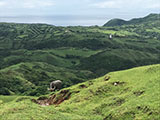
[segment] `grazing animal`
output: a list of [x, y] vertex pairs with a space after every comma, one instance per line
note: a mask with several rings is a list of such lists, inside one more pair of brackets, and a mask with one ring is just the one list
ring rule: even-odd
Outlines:
[[50, 84], [50, 88], [47, 90], [54, 91], [56, 89], [60, 89], [62, 84], [62, 81], [58, 80], [54, 81], [53, 80]]

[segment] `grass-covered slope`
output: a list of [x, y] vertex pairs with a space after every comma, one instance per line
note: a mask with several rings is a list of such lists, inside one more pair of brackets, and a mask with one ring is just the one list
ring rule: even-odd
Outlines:
[[120, 26], [126, 24], [126, 21], [121, 19], [113, 19], [109, 21], [103, 26]]
[[0, 94], [7, 95], [15, 94], [32, 95], [32, 96], [36, 95], [45, 94], [48, 92], [47, 89], [49, 86], [50, 82], [54, 80], [59, 79], [63, 82], [63, 86], [61, 87], [67, 87], [72, 85], [76, 83], [83, 82], [89, 79], [89, 78], [93, 78], [93, 74], [89, 71], [83, 70], [75, 70], [67, 69], [62, 67], [58, 67], [42, 62], [25, 62], [27, 63], [22, 63], [14, 65], [11, 66], [4, 69], [0, 70]]
[[135, 18], [128, 21], [127, 21], [120, 19], [113, 19], [107, 22], [104, 26], [119, 26], [124, 25], [139, 24], [143, 24], [147, 22], [151, 22], [155, 21], [160, 20], [160, 16], [159, 18], [160, 14], [152, 14], [154, 13], [150, 14], [149, 15], [142, 18]]
[[[43, 106], [36, 104], [30, 101], [30, 99], [24, 97], [20, 98], [16, 98], [16, 99], [10, 102], [6, 103], [1, 102], [0, 111], [0, 119], [3, 120], [11, 119], [21, 120], [32, 119], [39, 120], [43, 119], [54, 120], [111, 120], [131, 120], [135, 119], [146, 120], [160, 120], [160, 86], [159, 88], [160, 82], [160, 65], [152, 65], [150, 66], [139, 67], [127, 70], [115, 72], [112, 72], [102, 77], [79, 84], [62, 90], [54, 95], [50, 98], [50, 103], [54, 104], [58, 104], [61, 99], [64, 99], [61, 104], [57, 105]], [[63, 95], [64, 91], [67, 91], [67, 96]], [[64, 97], [68, 97], [65, 100]]]
[[[94, 78], [101, 76], [109, 72], [113, 71], [122, 70], [144, 65], [156, 64], [160, 64], [160, 20], [156, 18], [157, 14], [152, 14], [141, 19], [138, 25], [135, 21], [133, 24], [110, 27], [100, 27], [96, 26], [84, 27], [80, 26], [66, 27], [61, 27], [44, 24], [27, 24], [5, 23], [0, 23], [0, 85], [1, 87], [0, 94], [18, 94], [35, 95], [42, 94], [44, 90], [46, 90], [48, 86], [50, 81], [54, 80], [59, 79], [63, 81], [63, 87], [67, 87], [72, 85], [78, 83]], [[112, 34], [113, 38], [111, 40], [108, 36]], [[43, 69], [44, 65], [48, 68]], [[20, 84], [19, 86], [16, 84]]]

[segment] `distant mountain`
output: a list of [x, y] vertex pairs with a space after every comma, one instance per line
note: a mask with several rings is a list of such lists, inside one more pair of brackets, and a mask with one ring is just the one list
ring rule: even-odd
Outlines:
[[113, 19], [109, 21], [103, 26], [118, 26], [126, 24], [127, 21], [120, 19]]
[[113, 19], [109, 21], [105, 24], [103, 25], [106, 26], [117, 26], [126, 25], [135, 24], [139, 24], [147, 22], [155, 21], [160, 20], [160, 16], [159, 18], [160, 14], [149, 14], [148, 16], [141, 18], [135, 18], [128, 21], [126, 21], [122, 19]]

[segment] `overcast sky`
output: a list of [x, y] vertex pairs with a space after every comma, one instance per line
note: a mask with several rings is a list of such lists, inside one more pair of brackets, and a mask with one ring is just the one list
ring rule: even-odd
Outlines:
[[0, 0], [0, 16], [13, 16], [36, 15], [38, 16], [43, 15], [41, 16], [48, 15], [83, 15], [98, 16], [103, 15], [113, 17], [120, 17], [124, 18], [135, 17], [144, 16], [150, 13], [160, 13], [160, 0]]

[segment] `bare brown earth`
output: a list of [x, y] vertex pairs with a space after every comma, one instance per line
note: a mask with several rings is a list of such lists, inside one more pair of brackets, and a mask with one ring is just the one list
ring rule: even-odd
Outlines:
[[37, 104], [44, 105], [42, 106], [54, 105], [58, 105], [65, 101], [66, 100], [68, 100], [70, 98], [71, 94], [72, 93], [68, 90], [63, 90], [61, 91], [57, 94], [52, 95], [50, 98], [45, 98], [41, 97], [36, 100], [37, 99], [33, 99], [31, 100]]
[[[40, 97], [37, 99], [32, 99], [32, 103], [33, 102], [40, 105], [45, 106], [54, 105], [58, 105], [65, 101], [66, 100], [70, 99], [72, 92], [71, 93], [70, 89], [64, 89], [66, 90], [61, 90], [61, 91], [55, 94], [51, 94], [49, 98], [45, 97]], [[84, 84], [80, 84], [78, 87], [81, 89], [89, 88], [88, 87], [88, 86]], [[110, 78], [110, 76], [105, 76], [104, 81], [108, 81]], [[123, 84], [124, 83], [118, 82], [116, 82], [116, 84], [117, 85]], [[89, 82], [89, 86], [92, 85], [94, 84], [91, 82]], [[74, 93], [78, 93], [81, 91], [74, 91]], [[111, 83], [114, 85], [115, 83]]]

